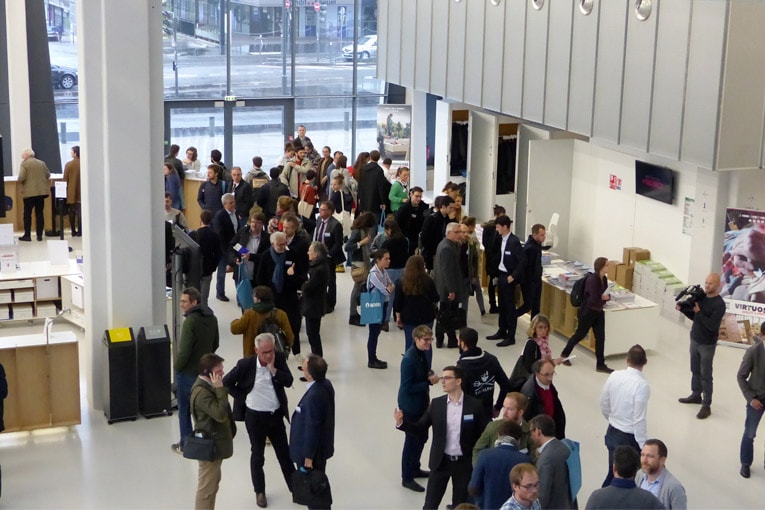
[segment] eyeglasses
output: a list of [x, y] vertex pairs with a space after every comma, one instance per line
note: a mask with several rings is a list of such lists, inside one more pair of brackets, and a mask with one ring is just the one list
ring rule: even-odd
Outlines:
[[424, 341], [428, 342], [432, 342], [433, 341], [433, 337], [421, 337], [418, 339]]
[[552, 372], [548, 373], [540, 373], [540, 376], [547, 377], [552, 377], [557, 374], [555, 373], [557, 372]]
[[520, 488], [521, 487], [529, 491], [538, 489], [540, 485], [540, 484], [539, 480], [538, 482], [531, 484], [526, 484], [524, 485], [518, 484]]
[[449, 380], [456, 379], [456, 377], [454, 376], [442, 376], [441, 379], [444, 380]]

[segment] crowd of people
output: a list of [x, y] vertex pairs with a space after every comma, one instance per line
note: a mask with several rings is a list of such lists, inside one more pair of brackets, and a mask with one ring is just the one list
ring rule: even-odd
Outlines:
[[[475, 218], [461, 216], [464, 191], [451, 182], [429, 207], [422, 199], [423, 189], [409, 184], [409, 169], [392, 170], [377, 151], [361, 152], [351, 168], [345, 155], [326, 146], [319, 155], [301, 125], [298, 138], [286, 145], [282, 159], [266, 175], [257, 156], [246, 176], [238, 166], [228, 173], [218, 154], [212, 154], [205, 183], [200, 187], [201, 227], [191, 234], [203, 250], [202, 290], [186, 289], [180, 302], [186, 316], [176, 365], [181, 436], [173, 448], [182, 453], [186, 437], [208, 418], [219, 428], [227, 421], [244, 421], [251, 444], [251, 474], [258, 507], [267, 507], [263, 448], [270, 439], [289, 491], [294, 491], [294, 472], [324, 471], [334, 448], [334, 391], [326, 376], [325, 350], [321, 338], [321, 317], [336, 311], [338, 274], [350, 273], [353, 283], [347, 324], [367, 328], [367, 368], [387, 369], [390, 365], [376, 355], [380, 334], [402, 329], [403, 345], [395, 424], [404, 434], [401, 467], [402, 487], [424, 493], [424, 509], [437, 509], [451, 480], [450, 508], [576, 508], [581, 476], [577, 443], [566, 437], [566, 413], [554, 381], [556, 367], [569, 365], [572, 348], [593, 328], [596, 340], [596, 371], [609, 374], [602, 391], [600, 406], [607, 423], [605, 442], [609, 458], [604, 487], [590, 495], [586, 508], [686, 508], [684, 486], [666, 469], [667, 445], [647, 434], [646, 419], [650, 387], [642, 372], [648, 360], [642, 346], [634, 345], [626, 355], [626, 368], [614, 371], [604, 364], [604, 305], [609, 299], [604, 257], [598, 258], [585, 287], [578, 328], [560, 355], [555, 357], [549, 345], [550, 321], [540, 311], [544, 225], [534, 225], [525, 244], [512, 232], [512, 221], [498, 205], [477, 239]], [[231, 273], [236, 284], [249, 279], [255, 304], [243, 308], [242, 316], [231, 323], [230, 332], [242, 336], [242, 359], [224, 376], [221, 359], [208, 357], [218, 348], [212, 337], [214, 315], [207, 306], [212, 274], [217, 271], [216, 299], [226, 302], [225, 275]], [[498, 314], [498, 330], [487, 338], [500, 347], [516, 344], [517, 319], [526, 312], [532, 315], [524, 349], [509, 377], [497, 357], [480, 348], [478, 332], [467, 324], [467, 308], [474, 295], [481, 315]], [[748, 476], [752, 442], [763, 408], [762, 353], [753, 353], [738, 376], [752, 409], [742, 444], [742, 476]], [[294, 410], [288, 439], [284, 421], [290, 417], [284, 389], [294, 384], [285, 359], [296, 356], [309, 390]], [[680, 402], [711, 404], [711, 373], [707, 388], [705, 350], [697, 346], [702, 361], [692, 358], [693, 394]], [[201, 463], [197, 507], [213, 507], [221, 466]], [[690, 315], [695, 328], [713, 329], [717, 307], [713, 278], [707, 289], [708, 299]], [[438, 373], [432, 369], [432, 344], [439, 348], [454, 348], [456, 361]], [[183, 202], [173, 198], [171, 182], [166, 195], [166, 217], [180, 224]], [[478, 258], [483, 245], [489, 305], [485, 309]], [[382, 311], [372, 318], [360, 303], [373, 294]], [[194, 406], [194, 388], [205, 384], [206, 405]], [[419, 463], [431, 429], [432, 438], [427, 471]], [[190, 147], [180, 168], [193, 168], [197, 151]], [[306, 333], [311, 354], [302, 356], [300, 330]], [[444, 394], [430, 400], [429, 387], [440, 383]], [[222, 394], [233, 396], [234, 408], [225, 412]], [[166, 176], [175, 169], [172, 146]], [[223, 446], [220, 461], [232, 452]]]

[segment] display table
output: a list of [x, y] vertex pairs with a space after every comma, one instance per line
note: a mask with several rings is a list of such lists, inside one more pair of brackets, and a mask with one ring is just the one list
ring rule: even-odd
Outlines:
[[[657, 341], [659, 310], [658, 305], [638, 295], [630, 295], [635, 298], [633, 302], [618, 302], [614, 299], [605, 306], [605, 343], [604, 352], [605, 356], [626, 353], [633, 345], [638, 343], [646, 350], [655, 348]], [[567, 339], [575, 333], [578, 322], [577, 315], [578, 309], [572, 306], [570, 302], [571, 286], [559, 284], [555, 278], [566, 269], [559, 265], [545, 266], [540, 311], [550, 319], [552, 329]], [[595, 350], [595, 340], [591, 330], [580, 344], [593, 351]]]
[[69, 426], [81, 423], [80, 408], [79, 365], [78, 342], [73, 332], [55, 332], [50, 334], [50, 343], [46, 345], [45, 334], [17, 335], [12, 337], [0, 338], [0, 362], [4, 366], [8, 382], [8, 395], [4, 403], [4, 419], [7, 432], [36, 429], [57, 426]]
[[22, 262], [19, 266], [19, 270], [11, 272], [0, 272], [0, 322], [13, 321], [27, 321], [55, 316], [61, 305], [61, 289], [60, 280], [62, 276], [80, 273], [80, 269], [74, 260], [69, 260], [67, 264], [53, 265], [49, 261]]

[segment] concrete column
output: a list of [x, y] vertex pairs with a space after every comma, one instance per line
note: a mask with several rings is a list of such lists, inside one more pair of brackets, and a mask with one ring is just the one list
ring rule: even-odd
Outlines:
[[8, 80], [10, 124], [10, 142], [3, 149], [11, 153], [12, 174], [17, 176], [21, 161], [20, 157], [22, 149], [32, 146], [30, 108], [30, 93], [29, 86], [26, 17], [26, 3], [22, 1], [5, 0], [6, 20], [7, 53], [8, 61]]
[[88, 400], [95, 409], [102, 408], [101, 340], [104, 330], [119, 327], [137, 327], [165, 323], [164, 264], [164, 227], [162, 213], [164, 190], [162, 169], [163, 153], [162, 17], [160, 0], [121, 2], [110, 0], [93, 0], [77, 12], [79, 29], [79, 70], [83, 212], [83, 238], [87, 342], [82, 347], [86, 366], [81, 368], [88, 378]]
[[427, 142], [427, 93], [410, 89], [406, 91], [412, 90], [411, 97], [407, 97], [407, 102], [412, 105], [412, 126], [410, 142], [410, 187], [419, 186], [424, 190], [427, 189], [427, 164], [426, 160]]

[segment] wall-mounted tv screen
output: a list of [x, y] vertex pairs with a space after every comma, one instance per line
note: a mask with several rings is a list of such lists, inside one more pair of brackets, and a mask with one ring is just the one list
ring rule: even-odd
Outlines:
[[668, 204], [673, 204], [675, 172], [669, 168], [636, 160], [635, 162], [636, 178], [636, 193]]

